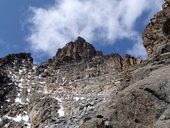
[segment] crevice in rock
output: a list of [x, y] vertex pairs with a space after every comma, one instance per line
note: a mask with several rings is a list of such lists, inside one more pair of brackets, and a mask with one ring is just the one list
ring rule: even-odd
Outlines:
[[168, 20], [164, 22], [163, 27], [163, 31], [164, 35], [169, 36], [170, 36], [170, 18], [168, 19], [166, 19]]
[[166, 94], [162, 95], [164, 94], [159, 94], [155, 91], [149, 88], [146, 88], [143, 90], [149, 93], [158, 99], [168, 104], [170, 104], [170, 102], [166, 100], [166, 96], [167, 98]]

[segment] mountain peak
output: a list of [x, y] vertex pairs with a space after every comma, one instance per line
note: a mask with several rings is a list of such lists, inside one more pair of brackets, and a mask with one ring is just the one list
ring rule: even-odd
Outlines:
[[74, 42], [70, 42], [66, 44], [63, 48], [59, 49], [58, 50], [55, 57], [55, 60], [60, 61], [68, 62], [73, 61], [81, 61], [82, 59], [89, 60], [93, 58], [95, 55], [96, 57], [97, 52], [93, 45], [89, 43], [84, 39], [82, 37], [78, 37]]
[[79, 36], [78, 36], [76, 40], [74, 41], [76, 42], [80, 42], [78, 43], [85, 42], [87, 41], [83, 38]]

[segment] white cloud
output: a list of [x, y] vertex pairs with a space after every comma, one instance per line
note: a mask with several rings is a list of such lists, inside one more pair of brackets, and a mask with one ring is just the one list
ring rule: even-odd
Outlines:
[[[62, 47], [68, 42], [75, 39], [77, 36], [81, 36], [87, 40], [91, 42], [95, 40], [105, 39], [109, 43], [116, 43], [117, 38], [118, 39], [126, 38], [134, 40], [138, 37], [138, 32], [134, 30], [134, 26], [136, 21], [145, 11], [149, 11], [153, 16], [153, 12], [159, 9], [162, 3], [162, 0], [60, 0], [55, 2], [56, 4], [48, 8], [42, 8], [30, 7], [33, 14], [29, 21], [31, 24], [30, 30], [30, 34], [27, 39], [31, 45], [33, 50], [43, 52], [50, 55], [53, 55], [59, 47]], [[134, 44], [134, 49], [138, 48], [141, 52], [137, 51], [131, 50], [130, 54], [131, 53], [142, 55], [143, 49], [139, 43]]]
[[145, 59], [147, 58], [147, 54], [145, 49], [143, 45], [143, 41], [142, 41], [141, 37], [137, 37], [139, 38], [136, 38], [136, 42], [133, 46], [133, 48], [127, 51], [127, 53], [135, 57], [141, 57]]

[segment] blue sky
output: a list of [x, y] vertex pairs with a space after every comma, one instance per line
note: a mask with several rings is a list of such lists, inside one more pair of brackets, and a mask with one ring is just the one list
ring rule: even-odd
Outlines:
[[[54, 4], [54, 0], [12, 0], [0, 0], [0, 46], [1, 48], [0, 53], [0, 57], [3, 57], [7, 55], [7, 54], [23, 52], [32, 52], [32, 50], [30, 48], [29, 44], [26, 40], [27, 35], [29, 32], [27, 28], [27, 19], [30, 15], [29, 8], [32, 6], [37, 7], [41, 7], [45, 8], [53, 4]], [[37, 58], [37, 61], [42, 61], [48, 57], [49, 56], [44, 56], [44, 58], [39, 58], [34, 55], [35, 58]]]
[[53, 56], [59, 47], [63, 47], [68, 41], [75, 40], [77, 36], [81, 36], [85, 38], [88, 42], [93, 43], [97, 50], [101, 50], [106, 54], [117, 52], [123, 56], [124, 54], [129, 53], [134, 56], [141, 57], [146, 57], [146, 53], [142, 45], [141, 35], [145, 27], [149, 20], [160, 8], [163, 1], [161, 0], [125, 0], [127, 1], [122, 0], [118, 1], [114, 0], [72, 0], [74, 1], [66, 0], [57, 0], [59, 1], [51, 0], [0, 0], [0, 46], [1, 48], [0, 53], [0, 57], [6, 56], [7, 54], [23, 52], [30, 52], [34, 58], [36, 62], [40, 62], [44, 61]]

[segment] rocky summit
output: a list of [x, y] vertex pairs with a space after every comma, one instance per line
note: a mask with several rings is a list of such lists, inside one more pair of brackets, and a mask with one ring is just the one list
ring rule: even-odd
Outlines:
[[80, 61], [83, 59], [86, 60], [92, 59], [97, 53], [97, 52], [93, 46], [89, 43], [85, 41], [86, 40], [80, 37], [78, 37], [76, 41], [75, 39], [75, 42], [73, 42], [67, 43], [65, 47], [61, 49], [58, 49], [58, 52], [56, 53], [55, 60], [57, 60], [58, 62], [62, 62], [66, 61], [64, 62]]
[[29, 53], [12, 54], [0, 59], [0, 127], [3, 128], [170, 128], [170, 12], [170, 0], [165, 0], [165, 4], [163, 6], [163, 10], [157, 13], [146, 28], [143, 34], [144, 44], [148, 54], [149, 58], [144, 60], [127, 55], [123, 57], [116, 53], [109, 55], [103, 55], [102, 51], [97, 51], [91, 44], [81, 37], [78, 37], [75, 41], [67, 43], [64, 48], [59, 49], [54, 57], [39, 65], [33, 63], [33, 59]]

